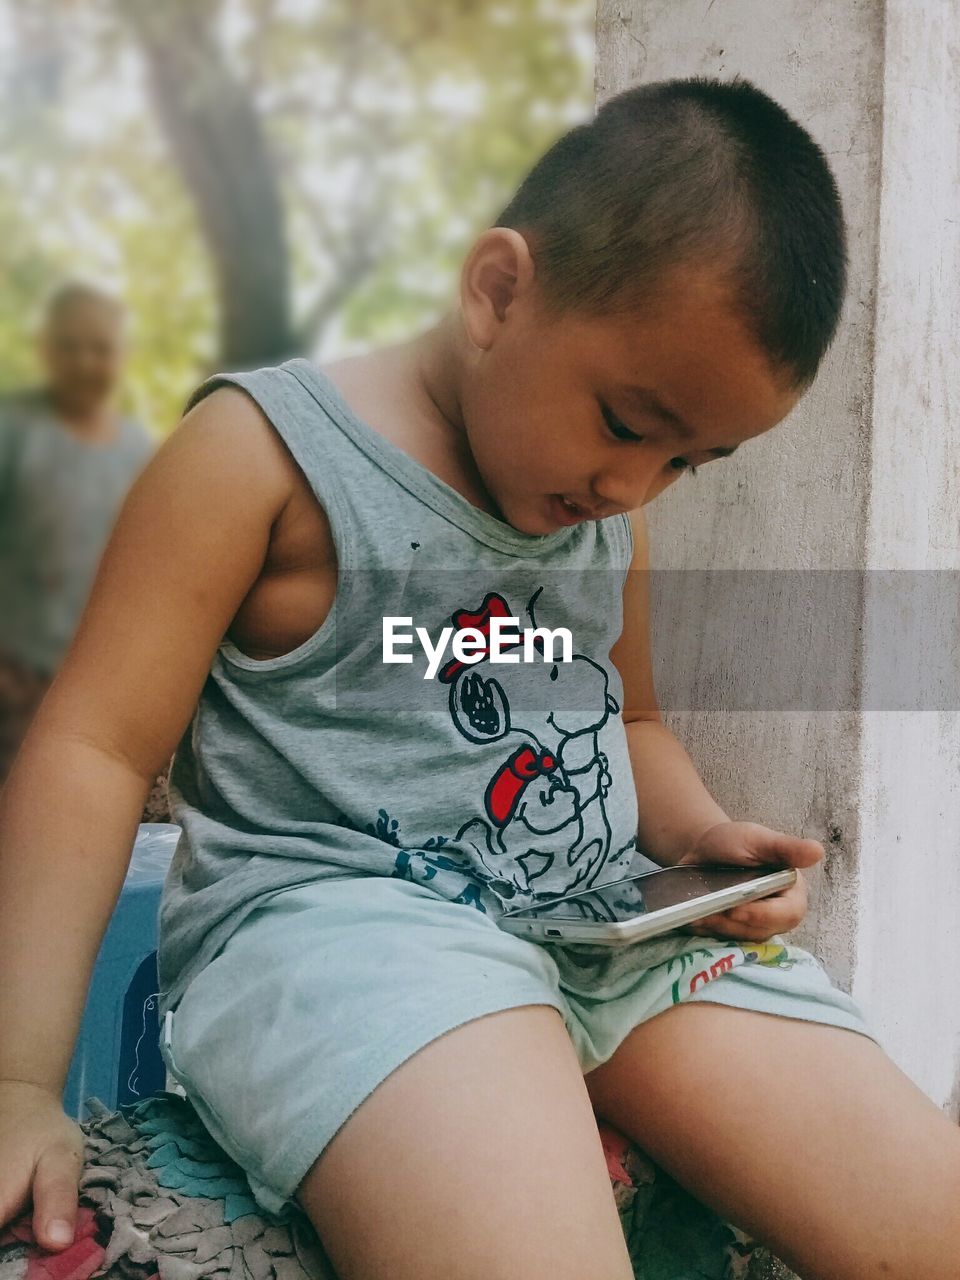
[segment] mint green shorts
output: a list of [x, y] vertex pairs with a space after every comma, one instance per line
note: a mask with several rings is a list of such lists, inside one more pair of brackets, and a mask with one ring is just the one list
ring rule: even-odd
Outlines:
[[271, 1213], [286, 1213], [302, 1178], [338, 1130], [376, 1086], [420, 1048], [451, 1029], [491, 1012], [528, 1004], [550, 1004], [562, 1014], [584, 1074], [606, 1061], [635, 1026], [682, 1001], [707, 1001], [846, 1028], [876, 1039], [853, 1000], [836, 987], [813, 955], [775, 940], [757, 945], [675, 934], [617, 949], [538, 944], [509, 934], [476, 908], [442, 899], [426, 886], [395, 878], [366, 876], [317, 882], [276, 893], [247, 917], [218, 954], [189, 985], [160, 1038], [164, 1061], [216, 1141], [243, 1168], [255, 1200]]

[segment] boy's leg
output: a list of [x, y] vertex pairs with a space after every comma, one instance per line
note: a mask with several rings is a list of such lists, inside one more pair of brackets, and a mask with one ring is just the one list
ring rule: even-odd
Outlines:
[[806, 1280], [858, 1280], [882, 1276], [892, 1280], [960, 1280], [960, 1131], [868, 1038], [837, 1028], [705, 1003], [676, 1006], [634, 1029], [611, 1059], [586, 1076], [587, 1088], [599, 1114], [624, 1132], [705, 1203], [770, 1246]]
[[477, 1018], [427, 1044], [384, 1080], [349, 1118], [301, 1183], [297, 1196], [317, 1230], [340, 1280], [533, 1280], [632, 1280], [632, 1271], [584, 1078], [562, 1018], [553, 1007], [528, 1005]]

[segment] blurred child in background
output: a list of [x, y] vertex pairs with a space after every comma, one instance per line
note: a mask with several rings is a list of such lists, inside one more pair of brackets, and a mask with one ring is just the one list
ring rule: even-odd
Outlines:
[[6, 397], [0, 404], [0, 786], [34, 713], [72, 638], [112, 526], [128, 488], [154, 450], [144, 425], [120, 412], [116, 405], [126, 357], [126, 317], [121, 301], [93, 285], [73, 282], [59, 287], [46, 304], [38, 341], [43, 378], [40, 385]]

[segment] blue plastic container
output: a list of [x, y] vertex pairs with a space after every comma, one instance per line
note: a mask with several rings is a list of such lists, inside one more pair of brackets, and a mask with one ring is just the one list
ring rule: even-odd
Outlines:
[[88, 1119], [84, 1102], [94, 1095], [111, 1109], [149, 1097], [165, 1087], [166, 1069], [159, 1051], [158, 982], [156, 958], [160, 894], [181, 829], [173, 824], [141, 824], [135, 843], [127, 876], [98, 954], [73, 1058], [62, 1097], [66, 1112], [78, 1120]]

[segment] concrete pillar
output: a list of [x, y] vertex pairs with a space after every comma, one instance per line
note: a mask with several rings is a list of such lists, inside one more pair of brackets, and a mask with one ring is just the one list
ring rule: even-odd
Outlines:
[[[816, 951], [838, 981], [862, 1003], [892, 1057], [934, 1100], [956, 1116], [960, 1100], [960, 708], [957, 671], [960, 666], [960, 359], [960, 8], [951, 0], [599, 0], [597, 102], [635, 83], [685, 75], [744, 76], [774, 96], [813, 133], [830, 158], [843, 195], [850, 237], [851, 284], [841, 331], [815, 385], [786, 423], [690, 480], [684, 477], [650, 508], [657, 678], [666, 717], [728, 813], [822, 840], [829, 858], [814, 880], [814, 909], [796, 939]], [[730, 603], [740, 591], [748, 617]]]

